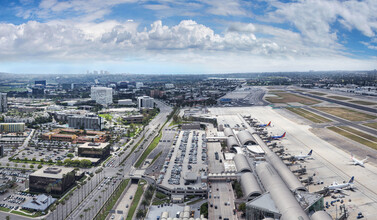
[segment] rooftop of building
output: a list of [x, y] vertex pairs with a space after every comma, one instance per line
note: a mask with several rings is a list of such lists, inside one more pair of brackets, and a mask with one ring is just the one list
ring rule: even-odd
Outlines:
[[92, 148], [97, 149], [103, 149], [107, 147], [109, 143], [105, 142], [107, 143], [97, 143], [87, 142], [79, 146], [79, 148], [83, 148], [92, 149]]
[[64, 177], [62, 176], [73, 171], [74, 170], [73, 168], [63, 167], [45, 167], [38, 170], [31, 174], [29, 175], [32, 176], [36, 176], [50, 178], [56, 178], [60, 179]]

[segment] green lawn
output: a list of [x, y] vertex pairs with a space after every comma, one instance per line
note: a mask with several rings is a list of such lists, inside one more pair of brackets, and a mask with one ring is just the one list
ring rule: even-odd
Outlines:
[[14, 210], [9, 213], [11, 213], [24, 216], [29, 217], [35, 218], [36, 217], [42, 216], [42, 213], [40, 212], [35, 212], [32, 214], [27, 214], [23, 212], [19, 211], [16, 211]]
[[135, 164], [135, 167], [140, 167], [143, 163], [144, 161], [151, 152], [155, 149], [159, 142], [162, 136], [162, 132], [160, 132], [160, 133], [157, 137], [156, 136], [153, 140], [146, 150], [145, 150], [139, 159]]
[[328, 127], [328, 129], [337, 133], [341, 135], [359, 143], [365, 145], [374, 149], [377, 149], [377, 144], [375, 143], [360, 137], [348, 132], [341, 129], [337, 127]]
[[[142, 195], [144, 191], [143, 188], [147, 181], [141, 180], [140, 179], [138, 187], [133, 200], [130, 207], [126, 220], [132, 220], [132, 218], [137, 208]], [[140, 184], [143, 183], [145, 184]]]
[[0, 206], [0, 211], [9, 212], [11, 210], [9, 208], [1, 207]]
[[160, 152], [155, 156], [150, 164], [150, 165], [154, 163], [162, 153], [162, 151]]
[[108, 215], [110, 211], [114, 206], [117, 201], [122, 194], [124, 190], [127, 186], [130, 180], [131, 179], [126, 179], [122, 181], [122, 182], [118, 187], [114, 193], [109, 199], [110, 201], [107, 206], [101, 208], [104, 210], [100, 210], [104, 212], [99, 212], [103, 214], [99, 214], [97, 219], [104, 220], [105, 220]]

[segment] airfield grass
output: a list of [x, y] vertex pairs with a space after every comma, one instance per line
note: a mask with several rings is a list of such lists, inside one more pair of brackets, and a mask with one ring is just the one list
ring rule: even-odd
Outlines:
[[368, 140], [365, 139], [353, 134], [341, 129], [337, 127], [327, 127], [328, 129], [337, 133], [341, 135], [354, 141], [364, 145], [370, 147], [374, 149], [377, 149], [377, 144]]
[[353, 101], [349, 101], [349, 102], [362, 105], [377, 105], [377, 103], [370, 102], [359, 100], [351, 100]]
[[350, 100], [352, 99], [348, 97], [338, 96], [328, 96], [326, 97], [338, 100]]
[[340, 126], [338, 127], [349, 132], [357, 135], [374, 142], [377, 142], [377, 137], [373, 136], [368, 134], [352, 128], [345, 126]]
[[361, 121], [373, 119], [377, 118], [376, 116], [371, 115], [353, 110], [341, 107], [313, 107], [316, 109], [327, 113], [350, 121]]
[[315, 123], [323, 123], [330, 122], [332, 121], [328, 119], [316, 114], [311, 112], [304, 109], [296, 108], [287, 108], [288, 110], [305, 118]]
[[305, 97], [290, 93], [282, 92], [277, 92], [273, 93], [270, 93], [275, 95], [279, 97], [266, 97], [266, 100], [271, 103], [286, 103], [297, 102], [306, 105], [311, 105], [320, 103], [320, 101], [315, 100]]
[[326, 93], [316, 92], [308, 92], [311, 94], [315, 95], [322, 96], [326, 95]]
[[375, 123], [366, 123], [362, 125], [370, 127], [372, 127], [370, 128], [377, 129], [377, 122], [373, 122]]

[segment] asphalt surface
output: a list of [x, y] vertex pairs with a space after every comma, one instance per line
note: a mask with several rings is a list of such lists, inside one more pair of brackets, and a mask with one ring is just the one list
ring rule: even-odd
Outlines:
[[[170, 149], [173, 144], [174, 138], [176, 134], [177, 130], [170, 128], [164, 129], [163, 134], [161, 139], [162, 141], [166, 140], [166, 142], [162, 142], [160, 141], [158, 145], [150, 154], [147, 158], [149, 160], [153, 160], [153, 159], [158, 153], [162, 151], [161, 155], [157, 158], [155, 162], [148, 167], [145, 172], [146, 176], [152, 173], [161, 170], [159, 169], [163, 166], [166, 157], [169, 152]], [[168, 143], [167, 140], [171, 140]]]
[[377, 109], [376, 108], [372, 108], [360, 105], [358, 105], [342, 101], [337, 100], [324, 97], [318, 96], [311, 94], [304, 93], [296, 91], [289, 90], [290, 92], [299, 94], [303, 96], [307, 96], [313, 98], [314, 98], [325, 101], [334, 103], [345, 106], [361, 110], [373, 113], [377, 113]]
[[363, 131], [376, 135], [376, 130], [366, 127], [350, 121], [343, 119], [340, 118], [323, 112], [313, 108], [309, 107], [304, 107], [304, 108], [309, 110], [313, 112], [322, 116], [324, 116], [334, 121], [336, 121], [344, 125], [356, 128]]

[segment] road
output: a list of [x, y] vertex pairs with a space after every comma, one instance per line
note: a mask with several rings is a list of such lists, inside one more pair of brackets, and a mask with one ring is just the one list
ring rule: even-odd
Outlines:
[[[161, 126], [165, 123], [168, 116], [172, 110], [172, 108], [159, 101], [156, 101], [157, 106], [160, 108], [160, 113], [145, 127], [143, 131], [134, 141], [132, 145], [128, 147], [124, 154], [120, 156], [116, 155], [114, 157], [114, 167], [105, 167], [103, 172], [106, 177], [114, 176], [118, 173], [122, 173], [121, 178], [128, 178], [130, 174], [134, 169], [133, 165], [149, 144], [153, 139], [155, 135], [158, 131], [157, 127]], [[78, 206], [75, 212], [70, 215], [69, 219], [79, 219], [78, 216], [86, 214], [85, 210], [89, 208], [92, 210], [99, 211], [101, 206], [99, 206], [99, 202], [94, 200], [99, 200], [98, 198], [100, 195], [103, 199], [104, 196], [112, 194], [116, 187], [111, 184], [103, 189], [94, 189], [92, 193]], [[130, 152], [133, 147], [139, 140], [143, 138], [144, 134], [145, 140], [144, 144], [140, 144], [136, 150], [125, 160], [125, 159]], [[121, 149], [117, 152], [119, 152], [128, 145], [125, 146], [121, 146]], [[119, 141], [124, 143], [124, 139]], [[123, 172], [119, 171], [123, 168]], [[144, 150], [137, 150], [142, 148]], [[121, 181], [117, 181], [117, 185], [118, 183]], [[99, 207], [94, 209], [93, 207]]]
[[163, 165], [165, 161], [165, 159], [173, 143], [173, 140], [176, 134], [176, 129], [167, 128], [163, 130], [163, 134], [161, 140], [158, 145], [150, 154], [147, 158], [149, 160], [153, 160], [153, 159], [158, 153], [162, 151], [161, 155], [157, 158], [155, 162], [146, 169], [145, 174], [148, 175], [154, 172], [159, 170]]

